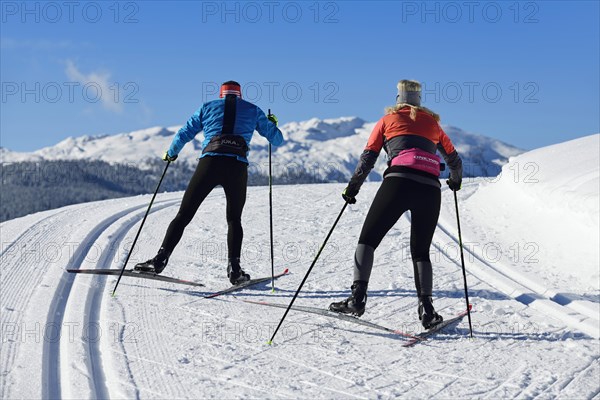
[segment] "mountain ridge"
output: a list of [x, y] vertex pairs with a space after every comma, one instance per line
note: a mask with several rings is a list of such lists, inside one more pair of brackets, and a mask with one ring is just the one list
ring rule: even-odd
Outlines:
[[[273, 147], [273, 161], [280, 167], [274, 169], [274, 176], [285, 175], [290, 168], [308, 171], [319, 170], [317, 180], [330, 181], [341, 181], [350, 177], [375, 123], [366, 121], [358, 117], [340, 117], [327, 119], [313, 118], [305, 121], [291, 122], [281, 125], [285, 140], [282, 146]], [[142, 169], [152, 169], [156, 163], [151, 161], [160, 157], [169, 146], [174, 135], [181, 126], [156, 126], [134, 131], [115, 134], [87, 135], [66, 138], [55, 145], [42, 148], [32, 152], [15, 152], [0, 147], [0, 155], [3, 163], [70, 160], [100, 160], [110, 164], [117, 163], [133, 164]], [[510, 157], [521, 154], [524, 150], [490, 137], [471, 133], [450, 125], [443, 125], [464, 161], [466, 176], [496, 176]], [[268, 160], [268, 141], [256, 134], [251, 143], [249, 160], [252, 165], [262, 171]], [[194, 167], [201, 150], [199, 136], [183, 148], [179, 156], [178, 162]], [[387, 158], [381, 155], [370, 180], [380, 180]]]

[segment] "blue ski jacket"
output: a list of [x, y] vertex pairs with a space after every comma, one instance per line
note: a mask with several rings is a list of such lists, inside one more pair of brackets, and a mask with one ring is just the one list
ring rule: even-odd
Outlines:
[[[176, 134], [168, 151], [169, 156], [178, 155], [184, 145], [193, 139], [200, 131], [204, 130], [204, 139], [201, 146], [203, 150], [213, 137], [221, 134], [222, 129], [225, 104], [225, 99], [223, 98], [204, 103], [191, 117], [187, 122]], [[263, 111], [258, 106], [237, 97], [235, 124], [233, 134], [243, 137], [249, 147], [255, 129], [273, 145], [278, 146], [283, 143], [283, 135], [273, 122], [269, 121]], [[200, 155], [200, 158], [207, 156], [229, 156], [234, 157], [243, 162], [248, 163], [247, 158], [232, 154], [207, 152]]]

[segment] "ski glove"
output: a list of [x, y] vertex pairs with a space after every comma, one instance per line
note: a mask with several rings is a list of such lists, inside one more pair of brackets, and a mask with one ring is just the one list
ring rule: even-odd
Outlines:
[[446, 182], [451, 190], [453, 191], [457, 191], [461, 189], [461, 180], [456, 181], [451, 178], [446, 181]]
[[162, 160], [170, 162], [172, 162], [176, 160], [178, 156], [177, 155], [173, 156], [170, 156], [168, 152], [167, 150], [163, 155]]
[[342, 193], [342, 197], [347, 203], [351, 204], [355, 204], [356, 200], [355, 196], [358, 194], [358, 190], [354, 189], [349, 186], [347, 187], [346, 187]]
[[278, 121], [277, 117], [273, 114], [268, 114], [267, 118], [269, 118], [267, 119], [275, 124], [276, 127], [278, 125]]

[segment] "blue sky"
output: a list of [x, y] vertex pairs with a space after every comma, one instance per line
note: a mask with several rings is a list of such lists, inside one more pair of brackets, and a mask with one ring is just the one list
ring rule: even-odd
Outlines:
[[600, 132], [600, 104], [599, 1], [458, 2], [361, 2], [357, 1], [305, 2], [262, 1], [232, 2], [211, 1], [197, 2], [35, 2], [5, 1], [1, 3], [1, 146], [17, 151], [32, 151], [72, 136], [120, 133], [155, 126], [181, 125], [204, 101], [214, 99], [219, 82], [232, 79], [242, 83], [245, 98], [275, 113], [281, 122], [355, 115], [372, 122], [381, 117], [384, 107], [395, 102], [396, 82], [401, 79], [416, 79], [424, 83], [424, 104], [442, 115], [442, 122], [528, 149]]

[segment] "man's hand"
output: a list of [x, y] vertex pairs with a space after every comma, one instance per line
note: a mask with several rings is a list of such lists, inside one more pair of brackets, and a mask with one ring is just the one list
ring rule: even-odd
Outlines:
[[277, 117], [273, 114], [268, 114], [267, 117], [269, 121], [273, 122], [276, 126], [278, 125], [278, 121]]
[[170, 156], [168, 152], [167, 150], [163, 155], [162, 160], [170, 162], [172, 162], [176, 160], [178, 156], [177, 155], [173, 156]]

